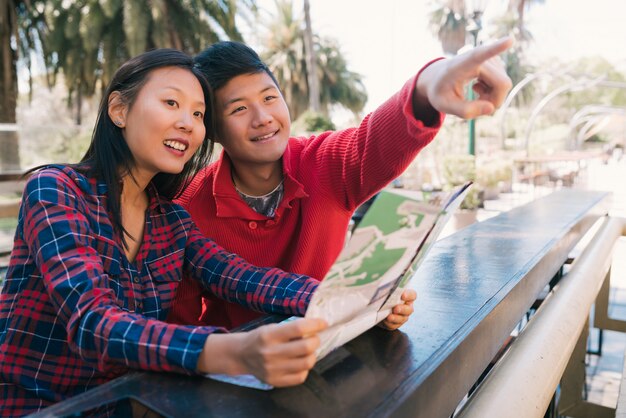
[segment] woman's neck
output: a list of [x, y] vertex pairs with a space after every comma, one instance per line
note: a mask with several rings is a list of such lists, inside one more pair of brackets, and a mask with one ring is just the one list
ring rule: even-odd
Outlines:
[[126, 237], [124, 249], [126, 257], [131, 263], [134, 262], [142, 243], [145, 227], [145, 214], [149, 204], [149, 199], [146, 190], [147, 185], [149, 181], [138, 176], [125, 175], [123, 178], [123, 184], [120, 202], [120, 209], [122, 226], [125, 232]]
[[147, 201], [146, 189], [152, 177], [142, 176], [137, 173], [123, 175], [122, 179], [123, 185], [121, 196], [121, 204], [123, 205], [127, 204], [136, 207], [144, 207]]
[[254, 170], [238, 168], [236, 164], [232, 163], [231, 172], [232, 180], [237, 190], [249, 196], [262, 196], [267, 194], [274, 190], [281, 183], [283, 179], [282, 162], [280, 161], [273, 165], [265, 167], [259, 167]]

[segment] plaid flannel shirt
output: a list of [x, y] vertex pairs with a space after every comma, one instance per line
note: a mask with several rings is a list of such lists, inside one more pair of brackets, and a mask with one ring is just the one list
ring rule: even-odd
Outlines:
[[254, 267], [236, 255], [227, 252], [200, 233], [182, 207], [160, 198], [153, 187], [149, 187], [149, 203], [143, 240], [135, 261], [129, 262], [112, 227], [107, 210], [106, 186], [68, 167], [45, 168], [32, 176], [25, 188], [10, 264], [0, 298], [0, 415], [16, 416], [31, 412], [92, 388], [124, 373], [130, 368], [149, 370], [193, 373], [208, 334], [224, 331], [215, 327], [195, 327], [164, 323], [183, 272], [200, 281], [212, 293], [225, 300], [238, 302], [259, 311], [302, 316], [318, 281], [309, 277], [286, 273], [278, 269]]

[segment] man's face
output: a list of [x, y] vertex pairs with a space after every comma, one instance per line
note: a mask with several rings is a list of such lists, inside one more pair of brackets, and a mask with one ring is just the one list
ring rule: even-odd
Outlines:
[[217, 142], [221, 143], [235, 165], [239, 169], [246, 167], [252, 168], [279, 165], [281, 158], [286, 148], [290, 132], [290, 115], [286, 104], [278, 88], [270, 76], [264, 72], [260, 72], [236, 76], [215, 92], [218, 120], [218, 135]]

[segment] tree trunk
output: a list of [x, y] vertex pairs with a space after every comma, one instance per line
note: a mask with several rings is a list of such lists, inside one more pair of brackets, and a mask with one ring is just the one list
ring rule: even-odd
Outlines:
[[447, 15], [445, 15], [445, 20], [441, 24], [438, 34], [438, 38], [441, 42], [443, 51], [447, 55], [456, 55], [461, 48], [465, 45], [467, 32], [466, 30], [465, 5], [465, 0], [448, 0], [447, 7], [449, 10]]
[[10, 0], [0, 5], [0, 72], [0, 126], [0, 172], [20, 170], [18, 134], [15, 129], [17, 96], [17, 51], [12, 48], [11, 38], [17, 36], [16, 7], [14, 0]]
[[524, 28], [525, 24], [524, 20], [525, 4], [525, 0], [520, 0], [518, 4], [518, 28], [520, 32], [518, 33], [523, 34], [524, 32]]
[[75, 118], [76, 125], [80, 126], [82, 123], [82, 102], [83, 96], [82, 92], [83, 86], [83, 82], [82, 80], [78, 82], [78, 85], [76, 89], [76, 120]]
[[319, 81], [317, 71], [317, 65], [313, 42], [312, 28], [310, 14], [310, 6], [308, 0], [304, 0], [305, 25], [304, 38], [305, 49], [307, 58], [307, 79], [309, 90], [309, 106], [310, 110], [316, 113], [320, 113], [320, 96]]

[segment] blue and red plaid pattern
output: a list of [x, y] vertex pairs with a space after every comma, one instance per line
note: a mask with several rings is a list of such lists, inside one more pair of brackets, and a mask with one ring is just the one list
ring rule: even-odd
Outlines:
[[200, 353], [209, 334], [224, 331], [220, 328], [173, 325], [164, 323], [183, 272], [202, 282], [209, 291], [228, 301], [236, 301], [255, 310], [293, 315], [303, 315], [318, 281], [309, 277], [286, 273], [279, 269], [254, 267], [236, 255], [227, 252], [200, 233], [182, 207], [161, 199], [151, 186], [148, 191], [150, 198], [143, 241], [135, 262], [129, 262], [113, 229], [107, 211], [106, 186], [68, 167], [49, 167], [33, 175], [26, 185], [9, 268], [0, 298], [0, 416], [23, 415], [80, 393], [120, 375], [131, 369], [194, 373]]

